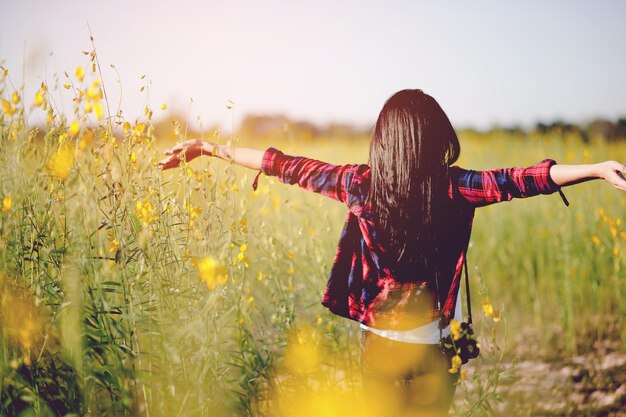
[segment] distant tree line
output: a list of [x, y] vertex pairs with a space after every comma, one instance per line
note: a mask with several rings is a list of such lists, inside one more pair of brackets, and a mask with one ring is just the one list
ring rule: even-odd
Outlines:
[[[239, 134], [250, 137], [266, 137], [279, 135], [286, 136], [296, 136], [300, 139], [312, 139], [322, 137], [354, 137], [371, 136], [371, 127], [360, 127], [343, 123], [331, 123], [321, 126], [305, 121], [292, 120], [284, 115], [247, 115], [242, 122]], [[616, 122], [604, 119], [598, 119], [586, 124], [575, 124], [557, 120], [549, 123], [539, 122], [531, 130], [541, 134], [577, 134], [584, 142], [588, 142], [591, 138], [599, 138], [609, 141], [626, 140], [626, 118], [619, 118]], [[490, 131], [498, 130], [523, 135], [530, 132], [520, 127], [512, 127], [510, 128], [495, 128]]]
[[620, 118], [615, 122], [604, 119], [597, 119], [583, 126], [559, 121], [548, 124], [544, 123], [537, 123], [535, 129], [538, 132], [543, 134], [558, 131], [565, 133], [578, 133], [584, 141], [588, 142], [591, 137], [599, 137], [609, 141], [626, 140], [626, 118]]

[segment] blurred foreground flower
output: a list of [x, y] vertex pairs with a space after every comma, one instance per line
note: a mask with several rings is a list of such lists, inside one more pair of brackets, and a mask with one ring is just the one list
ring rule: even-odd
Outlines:
[[71, 170], [74, 164], [73, 156], [71, 151], [67, 145], [63, 143], [52, 156], [48, 164], [48, 169], [53, 176], [62, 181], [65, 181], [68, 177]]
[[15, 110], [14, 106], [13, 108], [10, 102], [4, 99], [2, 99], [2, 108], [5, 114], [10, 117], [11, 116], [14, 114]]
[[320, 354], [319, 339], [314, 329], [308, 325], [294, 329], [289, 336], [287, 342], [287, 348], [284, 357], [284, 364], [287, 370], [295, 374], [307, 374], [316, 370], [320, 364]]
[[224, 285], [227, 281], [227, 272], [226, 268], [212, 257], [210, 256], [204, 258], [198, 262], [198, 266], [200, 278], [207, 286], [209, 290], [214, 290], [217, 285]]
[[3, 213], [7, 213], [11, 209], [12, 205], [12, 199], [11, 195], [8, 195], [4, 197], [2, 204], [2, 211]]
[[2, 287], [0, 295], [0, 331], [16, 344], [22, 352], [24, 364], [28, 366], [31, 364], [31, 352], [39, 348], [42, 341], [43, 333], [43, 326], [41, 313], [37, 307], [34, 298], [28, 294], [15, 292], [6, 287]]

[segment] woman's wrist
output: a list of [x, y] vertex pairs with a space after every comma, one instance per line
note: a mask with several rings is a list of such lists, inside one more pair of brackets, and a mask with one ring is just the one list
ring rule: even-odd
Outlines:
[[217, 144], [210, 142], [203, 142], [201, 148], [201, 155], [207, 155], [217, 157], [221, 159], [231, 159], [231, 153], [230, 146]]

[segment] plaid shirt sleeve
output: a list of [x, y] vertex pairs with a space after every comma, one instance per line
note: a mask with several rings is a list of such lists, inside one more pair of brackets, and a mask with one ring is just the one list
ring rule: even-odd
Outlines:
[[516, 198], [524, 198], [542, 194], [549, 194], [558, 191], [566, 205], [569, 204], [558, 186], [552, 179], [550, 175], [550, 169], [556, 162], [550, 159], [546, 159], [537, 164], [526, 168], [506, 168], [480, 171], [466, 170], [456, 166], [451, 167], [449, 194], [452, 199], [469, 203], [474, 206], [483, 206]]
[[297, 184], [303, 189], [321, 194], [346, 203], [348, 199], [348, 190], [354, 174], [355, 165], [335, 165], [304, 157], [286, 155], [277, 149], [270, 147], [264, 152], [261, 169], [264, 174], [277, 177], [282, 183]]

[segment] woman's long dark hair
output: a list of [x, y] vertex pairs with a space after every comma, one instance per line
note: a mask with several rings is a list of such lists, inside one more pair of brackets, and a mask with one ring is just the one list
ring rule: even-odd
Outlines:
[[376, 123], [370, 147], [371, 186], [368, 198], [388, 259], [393, 262], [396, 278], [400, 281], [413, 281], [422, 276], [427, 279], [433, 276], [440, 250], [441, 233], [445, 227], [447, 208], [448, 169], [458, 158], [461, 149], [457, 136], [447, 116], [435, 100], [420, 90], [402, 90], [390, 97], [384, 105]]

